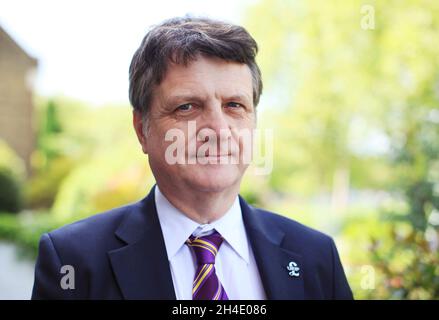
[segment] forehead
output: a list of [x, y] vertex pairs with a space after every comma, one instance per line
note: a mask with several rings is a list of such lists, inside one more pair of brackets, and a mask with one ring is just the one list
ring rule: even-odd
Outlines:
[[157, 88], [158, 93], [165, 97], [181, 94], [210, 94], [212, 93], [220, 95], [243, 95], [251, 100], [252, 94], [252, 77], [250, 69], [246, 64], [226, 61], [218, 58], [199, 55], [195, 60], [189, 61], [187, 65], [181, 64], [169, 63], [165, 76], [160, 84]]

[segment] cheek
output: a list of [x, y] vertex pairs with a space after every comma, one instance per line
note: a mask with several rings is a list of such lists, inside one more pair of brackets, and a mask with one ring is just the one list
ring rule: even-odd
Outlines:
[[166, 148], [166, 144], [170, 143], [165, 141], [165, 133], [158, 131], [157, 128], [150, 128], [150, 132], [146, 139], [146, 142], [148, 146], [148, 152], [150, 156], [156, 159], [160, 159], [164, 157], [164, 153]]
[[239, 149], [240, 164], [249, 165], [252, 160], [253, 156], [253, 151], [255, 135], [255, 127], [253, 126], [248, 126], [244, 128], [246, 129], [242, 129], [245, 134], [241, 134], [238, 138], [239, 139], [238, 143]]
[[251, 130], [255, 128], [256, 128], [256, 116], [254, 112], [250, 112], [243, 114], [242, 117], [235, 122], [236, 127], [245, 128], [247, 128]]

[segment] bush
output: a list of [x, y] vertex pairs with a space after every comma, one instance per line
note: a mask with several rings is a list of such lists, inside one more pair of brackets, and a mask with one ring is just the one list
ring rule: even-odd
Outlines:
[[[391, 248], [383, 248], [379, 239], [372, 239], [372, 244], [370, 247], [370, 253], [378, 274], [382, 275], [383, 281], [381, 290], [373, 296], [376, 298], [409, 299], [439, 299], [439, 252], [434, 244], [428, 241], [423, 234], [419, 232], [410, 225], [406, 224], [404, 232], [398, 229], [396, 225], [392, 225], [389, 236], [394, 244]], [[439, 240], [439, 235], [438, 231], [431, 229], [435, 237]]]
[[63, 180], [74, 167], [75, 165], [75, 160], [67, 157], [58, 157], [52, 161], [46, 170], [40, 170], [27, 182], [25, 190], [26, 207], [34, 209], [41, 208], [50, 208], [53, 204], [55, 198], [59, 188]]
[[128, 148], [124, 150], [119, 149], [101, 154], [86, 160], [84, 159], [82, 164], [77, 166], [62, 182], [56, 196], [52, 211], [56, 216], [62, 219], [69, 218], [78, 219], [119, 206], [125, 205], [131, 202], [137, 201], [145, 196], [155, 181], [147, 165], [145, 157], [133, 149]]
[[22, 189], [25, 174], [24, 163], [7, 144], [0, 139], [0, 211], [13, 212], [17, 212], [21, 210], [23, 204]]
[[21, 213], [16, 215], [12, 215], [8, 213], [0, 213], [0, 239], [10, 241], [22, 248], [21, 253], [33, 259], [37, 257], [39, 240], [42, 234], [62, 226], [73, 221], [68, 220], [62, 221], [58, 220], [52, 215], [48, 213]]
[[0, 170], [0, 210], [12, 213], [20, 212], [23, 203], [22, 198], [21, 187], [17, 180], [11, 174], [4, 170]]

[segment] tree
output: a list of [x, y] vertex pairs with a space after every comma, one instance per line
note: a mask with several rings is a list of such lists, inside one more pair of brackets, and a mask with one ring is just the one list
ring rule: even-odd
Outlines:
[[[383, 295], [389, 297], [438, 297], [438, 270], [430, 264], [437, 259], [438, 228], [430, 218], [438, 215], [439, 165], [439, 45], [439, 2], [433, 0], [413, 1], [370, 1], [365, 9], [363, 1], [273, 1], [263, 0], [249, 9], [246, 25], [261, 47], [259, 60], [265, 83], [266, 102], [275, 114], [266, 125], [276, 128], [275, 166], [271, 178], [272, 188], [298, 194], [305, 192], [309, 194], [332, 191], [333, 199], [343, 199], [342, 195], [352, 188], [380, 188], [400, 195], [407, 208], [390, 213], [394, 223], [391, 248], [395, 253], [378, 254], [379, 248], [373, 244], [371, 252], [377, 267], [390, 279], [399, 276], [418, 280], [405, 282], [405, 293], [388, 288]], [[399, 269], [384, 269], [387, 260], [404, 252], [413, 254], [412, 265]], [[370, 23], [371, 28], [364, 28], [365, 14]], [[416, 271], [426, 273], [424, 278], [415, 276]], [[419, 287], [432, 289], [420, 294]], [[343, 200], [335, 207], [343, 208]]]

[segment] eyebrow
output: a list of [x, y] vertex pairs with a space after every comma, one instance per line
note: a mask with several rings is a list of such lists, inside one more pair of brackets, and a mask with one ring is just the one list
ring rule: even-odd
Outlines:
[[[204, 97], [199, 95], [193, 94], [176, 94], [166, 98], [166, 105], [169, 105], [177, 103], [180, 101], [194, 101], [198, 102], [204, 100]], [[250, 103], [252, 100], [248, 95], [244, 94], [236, 94], [229, 96], [225, 97], [225, 100], [235, 100], [242, 101]]]
[[248, 95], [244, 94], [238, 94], [234, 95], [227, 97], [227, 100], [236, 100], [248, 102], [250, 103], [252, 100]]
[[196, 101], [203, 100], [203, 98], [198, 95], [194, 94], [176, 94], [178, 95], [173, 95], [167, 98], [166, 100], [167, 104], [176, 102], [177, 101]]

